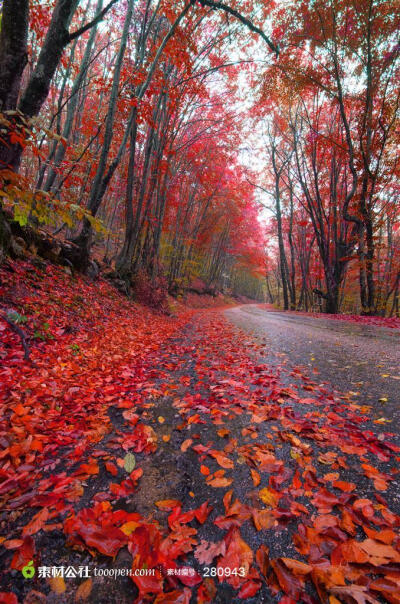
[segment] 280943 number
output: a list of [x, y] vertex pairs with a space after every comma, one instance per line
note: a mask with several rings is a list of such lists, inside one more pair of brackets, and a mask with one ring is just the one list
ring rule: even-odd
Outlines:
[[244, 577], [246, 572], [244, 567], [237, 568], [221, 567], [215, 568], [217, 567], [205, 567], [203, 570], [203, 577], [217, 577], [230, 576], [232, 575]]

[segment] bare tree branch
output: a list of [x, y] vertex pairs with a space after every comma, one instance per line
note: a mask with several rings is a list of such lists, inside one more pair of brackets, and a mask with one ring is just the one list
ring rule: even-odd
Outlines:
[[279, 54], [279, 50], [259, 27], [258, 27], [236, 10], [222, 2], [210, 0], [197, 0], [203, 6], [207, 6], [213, 9], [220, 9], [233, 16], [246, 26], [249, 29], [260, 36], [268, 45], [271, 50], [278, 56]]
[[68, 43], [79, 37], [84, 33], [102, 20], [106, 14], [111, 8], [118, 0], [111, 0], [103, 10], [98, 13], [94, 19], [83, 26], [74, 32], [70, 33], [68, 37]]

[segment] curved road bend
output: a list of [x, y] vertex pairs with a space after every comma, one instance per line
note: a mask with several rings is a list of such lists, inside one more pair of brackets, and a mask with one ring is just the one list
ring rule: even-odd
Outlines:
[[372, 406], [372, 420], [384, 417], [393, 422], [380, 425], [376, 423], [377, 431], [400, 432], [400, 339], [398, 330], [326, 318], [320, 318], [299, 314], [269, 311], [255, 304], [236, 307], [225, 311], [225, 315], [233, 324], [265, 343], [265, 360], [272, 365], [285, 365], [289, 368], [302, 366], [316, 382], [328, 382], [333, 389], [343, 393], [351, 392], [353, 401]]

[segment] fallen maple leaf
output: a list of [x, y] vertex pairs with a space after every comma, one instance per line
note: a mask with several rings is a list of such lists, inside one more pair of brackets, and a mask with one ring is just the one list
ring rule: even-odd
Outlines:
[[194, 553], [195, 558], [199, 561], [200, 564], [207, 565], [211, 564], [214, 558], [226, 552], [226, 544], [224, 540], [217, 543], [209, 542], [205, 540], [201, 540]]

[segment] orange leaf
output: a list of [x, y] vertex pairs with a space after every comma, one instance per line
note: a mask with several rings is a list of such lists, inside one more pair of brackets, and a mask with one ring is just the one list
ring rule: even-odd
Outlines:
[[109, 473], [110, 473], [114, 476], [116, 476], [118, 474], [118, 470], [116, 466], [111, 462], [106, 462], [105, 465], [105, 467]]
[[270, 510], [261, 510], [253, 509], [252, 514], [253, 521], [257, 531], [264, 529], [269, 529], [273, 527], [275, 523], [275, 519], [272, 515]]
[[390, 529], [385, 529], [381, 531], [376, 531], [365, 526], [364, 525], [363, 529], [369, 538], [379, 541], [388, 545], [392, 544], [394, 539], [396, 536], [395, 532]]
[[299, 561], [295, 559], [287, 558], [279, 558], [284, 563], [286, 567], [293, 571], [294, 575], [304, 575], [308, 574], [314, 570], [312, 566], [303, 562]]
[[189, 438], [184, 441], [181, 446], [181, 450], [182, 452], [186, 452], [189, 447], [190, 447], [193, 442], [193, 439]]
[[168, 499], [164, 500], [160, 500], [156, 502], [155, 503], [155, 504], [158, 508], [162, 510], [169, 511], [173, 510], [176, 506], [181, 506], [181, 502], [179, 500], [173, 499]]
[[229, 458], [221, 451], [214, 450], [210, 450], [208, 454], [215, 458], [218, 464], [222, 467], [228, 469], [233, 469], [234, 465], [233, 461]]
[[85, 600], [90, 596], [92, 588], [92, 580], [93, 579], [89, 578], [79, 585], [75, 595], [75, 600], [77, 601], [81, 600]]
[[260, 483], [261, 479], [260, 475], [256, 470], [252, 469], [250, 469], [250, 471], [254, 486], [257, 487]]
[[345, 481], [343, 481], [338, 480], [334, 482], [333, 481], [332, 486], [341, 490], [345, 492], [351, 492], [355, 490], [356, 489], [356, 485], [354, 483], [350, 483]]
[[44, 508], [38, 512], [24, 528], [22, 532], [23, 537], [34, 534], [41, 530], [43, 526], [48, 519], [49, 513], [47, 508]]
[[66, 591], [66, 587], [65, 582], [63, 577], [52, 577], [48, 579], [49, 583], [52, 591], [58, 594], [64, 593]]

